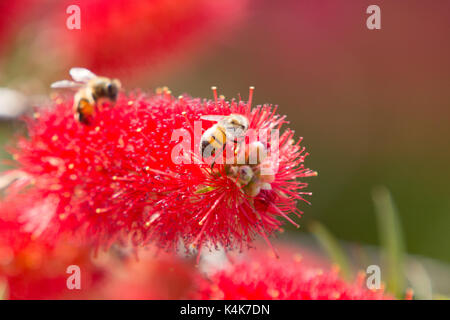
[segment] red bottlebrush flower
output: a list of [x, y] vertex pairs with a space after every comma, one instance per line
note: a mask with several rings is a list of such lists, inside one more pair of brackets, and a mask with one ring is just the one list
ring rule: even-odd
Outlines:
[[[6, 284], [6, 299], [73, 299], [88, 298], [91, 290], [101, 282], [106, 272], [92, 262], [89, 248], [71, 245], [61, 241], [56, 245], [33, 239], [32, 235], [21, 230], [21, 225], [17, 218], [17, 213], [25, 211], [29, 208], [34, 211], [45, 211], [47, 207], [37, 205], [31, 206], [24, 198], [13, 202], [2, 203], [0, 207], [0, 284]], [[70, 290], [67, 286], [67, 279], [72, 275], [67, 273], [68, 267], [76, 264], [80, 269], [80, 290]]]
[[226, 268], [211, 273], [210, 277], [199, 280], [199, 289], [192, 298], [205, 300], [212, 299], [239, 300], [243, 299], [250, 300], [270, 300], [274, 299], [287, 300], [367, 300], [394, 299], [389, 295], [384, 293], [382, 289], [378, 290], [370, 290], [363, 286], [363, 277], [359, 277], [354, 283], [349, 283], [340, 278], [337, 268], [326, 271], [322, 268], [312, 265], [297, 252], [291, 250], [288, 255], [285, 250], [280, 259], [276, 259], [271, 251], [267, 254], [255, 253], [251, 254], [244, 259], [236, 261]]
[[150, 299], [155, 300], [170, 300], [187, 299], [196, 287], [196, 282], [198, 275], [198, 270], [194, 265], [194, 261], [182, 258], [174, 255], [152, 250], [138, 250], [138, 258], [130, 256], [119, 261], [109, 254], [104, 261], [100, 255], [101, 264], [108, 268], [111, 272], [105, 279], [102, 286], [90, 295], [96, 299], [116, 300], [121, 299], [146, 300]]
[[[182, 241], [185, 246], [221, 245], [226, 248], [246, 246], [258, 234], [264, 237], [279, 229], [282, 223], [279, 219], [286, 219], [294, 223], [288, 215], [302, 213], [296, 208], [297, 200], [304, 200], [306, 183], [295, 180], [317, 174], [302, 165], [306, 155], [298, 143], [294, 143], [292, 131], [287, 130], [276, 140], [268, 140], [266, 148], [278, 147], [278, 158], [258, 156], [261, 161], [253, 165], [216, 164], [213, 169], [204, 161], [197, 162], [197, 157], [190, 152], [176, 149], [181, 144], [175, 133], [181, 131], [189, 135], [180, 140], [195, 152], [199, 147], [202, 130], [210, 127], [214, 124], [205, 120], [198, 126], [201, 115], [222, 115], [239, 114], [248, 118], [249, 130], [258, 130], [270, 136], [271, 130], [279, 129], [286, 120], [276, 114], [276, 108], [266, 105], [251, 109], [250, 103], [220, 100], [210, 101], [186, 96], [175, 98], [167, 91], [149, 97], [140, 94], [130, 96], [120, 95], [114, 108], [105, 104], [96, 111], [89, 126], [78, 123], [73, 116], [72, 101], [60, 100], [28, 121], [29, 138], [20, 138], [17, 147], [13, 152], [20, 171], [28, 177], [20, 180], [9, 189], [15, 193], [26, 190], [28, 198], [47, 203], [46, 215], [22, 214], [26, 229], [44, 237], [54, 238], [68, 231], [99, 246], [108, 246], [115, 241], [131, 242], [135, 245], [143, 245], [152, 242], [161, 247], [174, 248]], [[263, 166], [278, 167], [277, 171], [270, 175], [263, 175]]]
[[[56, 47], [65, 50], [63, 55], [68, 65], [80, 65], [95, 70], [101, 73], [113, 73], [121, 78], [130, 77], [130, 71], [136, 76], [144, 70], [154, 69], [170, 60], [172, 65], [179, 60], [186, 61], [187, 54], [196, 51], [207, 43], [211, 44], [214, 39], [219, 39], [243, 16], [247, 1], [237, 0], [214, 1], [202, 0], [186, 0], [182, 1], [164, 0], [149, 0], [137, 1], [115, 0], [71, 0], [59, 3], [53, 15], [49, 20], [48, 28], [56, 32], [55, 38], [63, 41], [53, 41]], [[71, 5], [78, 5], [81, 12], [81, 29], [70, 30], [65, 27], [68, 16], [65, 9]]]

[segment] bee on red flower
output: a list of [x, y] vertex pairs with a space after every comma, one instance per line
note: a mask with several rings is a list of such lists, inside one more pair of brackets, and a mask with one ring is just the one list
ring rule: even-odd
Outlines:
[[[303, 165], [307, 152], [294, 139], [294, 133], [288, 129], [277, 135], [271, 135], [272, 130], [278, 132], [286, 122], [285, 117], [276, 114], [276, 109], [269, 105], [251, 107], [251, 97], [248, 102], [221, 99], [210, 100], [190, 97], [186, 95], [175, 98], [167, 88], [153, 95], [138, 93], [127, 95], [119, 94], [114, 108], [110, 108], [107, 103], [92, 116], [90, 126], [83, 126], [73, 119], [70, 99], [58, 98], [46, 108], [42, 108], [27, 120], [29, 135], [19, 139], [17, 147], [12, 150], [18, 170], [23, 177], [9, 188], [16, 193], [27, 192], [27, 196], [41, 202], [49, 203], [44, 217], [27, 213], [21, 217], [27, 230], [39, 236], [54, 239], [67, 232], [97, 246], [107, 247], [116, 242], [141, 246], [151, 243], [166, 249], [176, 249], [181, 242], [187, 248], [209, 246], [221, 246], [227, 249], [247, 247], [258, 234], [268, 241], [268, 236], [280, 229], [284, 219], [298, 226], [291, 216], [302, 216], [296, 201], [307, 201], [306, 183], [298, 180], [317, 174]], [[202, 136], [214, 123], [200, 120], [206, 115], [215, 115], [231, 119], [230, 115], [240, 115], [248, 120], [247, 132], [260, 132], [256, 140], [247, 142], [228, 139], [223, 156], [216, 157], [214, 166], [199, 155]], [[260, 140], [261, 134], [268, 138]]]
[[113, 103], [116, 101], [121, 85], [120, 81], [117, 79], [110, 79], [106, 77], [99, 77], [89, 70], [84, 68], [71, 68], [70, 73], [74, 81], [67, 80], [63, 80], [52, 83], [51, 88], [57, 88], [61, 89], [66, 88], [76, 89], [77, 91], [74, 97], [74, 110], [76, 119], [84, 124], [89, 124], [89, 119], [93, 114], [97, 104], [104, 100], [108, 100]]

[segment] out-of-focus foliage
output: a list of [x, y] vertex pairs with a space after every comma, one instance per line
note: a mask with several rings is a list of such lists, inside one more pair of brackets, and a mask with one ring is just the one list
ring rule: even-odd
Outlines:
[[398, 213], [393, 202], [391, 195], [388, 190], [382, 187], [378, 187], [373, 192], [373, 197], [376, 210], [380, 239], [384, 252], [384, 257], [387, 267], [387, 279], [386, 279], [388, 290], [398, 296], [404, 292], [405, 288], [405, 271], [404, 262], [405, 256], [403, 240], [403, 236], [401, 228], [401, 224], [398, 218]]
[[338, 265], [340, 269], [343, 276], [348, 280], [351, 276], [351, 271], [350, 264], [347, 257], [345, 253], [340, 246], [337, 240], [323, 225], [318, 222], [314, 222], [310, 224], [310, 229], [317, 239], [321, 245], [325, 250], [332, 261]]

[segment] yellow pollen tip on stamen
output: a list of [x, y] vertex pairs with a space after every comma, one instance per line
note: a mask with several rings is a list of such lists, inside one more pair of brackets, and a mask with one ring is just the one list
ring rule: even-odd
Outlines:
[[248, 104], [248, 108], [249, 110], [251, 109], [253, 94], [255, 88], [254, 86], [250, 86], [249, 89], [249, 95], [248, 102], [247, 106]]
[[217, 88], [216, 86], [212, 86], [211, 88], [212, 92], [213, 90], [215, 103], [217, 106], [218, 101]]

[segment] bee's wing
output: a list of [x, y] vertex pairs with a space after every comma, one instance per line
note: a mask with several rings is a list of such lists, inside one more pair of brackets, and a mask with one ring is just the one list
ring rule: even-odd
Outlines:
[[218, 122], [224, 119], [225, 116], [221, 115], [205, 115], [201, 116], [201, 119], [209, 121]]
[[80, 82], [87, 82], [92, 79], [96, 77], [97, 77], [94, 73], [89, 70], [85, 68], [81, 68], [75, 67], [76, 68], [71, 68], [69, 72], [71, 76], [75, 81]]
[[242, 129], [234, 127], [224, 127], [227, 138], [234, 138], [241, 137], [243, 135], [244, 131]]
[[66, 80], [60, 80], [62, 81], [57, 81], [51, 84], [50, 88], [74, 88], [76, 89], [81, 87], [82, 85], [81, 83], [77, 83], [72, 81]]

